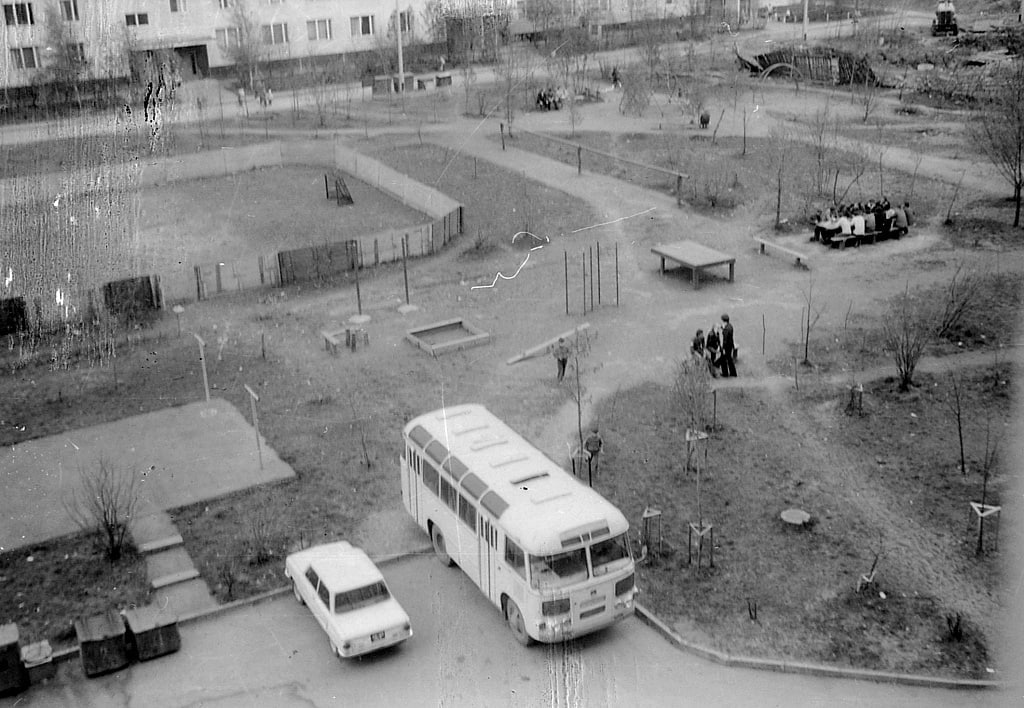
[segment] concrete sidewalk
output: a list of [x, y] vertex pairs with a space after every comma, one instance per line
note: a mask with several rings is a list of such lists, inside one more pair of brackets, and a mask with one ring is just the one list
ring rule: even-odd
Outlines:
[[259, 484], [295, 477], [294, 472], [261, 437], [262, 467], [257, 456], [256, 433], [240, 412], [222, 398], [162, 410], [18, 444], [0, 451], [0, 549], [11, 550], [79, 530], [62, 505], [82, 489], [82, 472], [95, 469], [101, 457], [118, 469], [133, 471], [138, 485], [140, 519], [155, 511], [164, 510], [223, 495]]

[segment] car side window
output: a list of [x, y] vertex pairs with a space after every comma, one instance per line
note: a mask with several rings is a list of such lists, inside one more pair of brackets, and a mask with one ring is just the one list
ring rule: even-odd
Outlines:
[[330, 608], [330, 592], [324, 583], [321, 582], [318, 588], [318, 595], [325, 607]]
[[319, 580], [317, 574], [311, 566], [306, 570], [305, 575], [306, 579], [308, 580], [311, 586], [315, 589], [317, 588]]

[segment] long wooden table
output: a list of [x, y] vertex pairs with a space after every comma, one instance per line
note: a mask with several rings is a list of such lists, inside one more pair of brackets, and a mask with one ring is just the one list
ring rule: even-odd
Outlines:
[[666, 260], [677, 262], [682, 266], [690, 269], [692, 274], [692, 282], [695, 289], [700, 287], [700, 272], [707, 268], [723, 265], [729, 265], [729, 281], [734, 282], [735, 257], [715, 250], [693, 241], [684, 240], [675, 243], [659, 245], [651, 249], [652, 253], [660, 256], [661, 260], [660, 272], [664, 275]]

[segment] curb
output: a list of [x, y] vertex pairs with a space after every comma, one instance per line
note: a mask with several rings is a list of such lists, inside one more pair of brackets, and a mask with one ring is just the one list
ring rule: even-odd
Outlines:
[[[222, 604], [210, 609], [183, 614], [178, 619], [178, 626], [195, 623], [202, 620], [214, 618], [244, 608], [257, 605], [289, 593], [292, 589], [287, 585], [249, 597]], [[423, 554], [433, 553], [432, 547], [428, 545], [415, 550], [385, 555], [373, 561], [378, 566], [391, 565], [406, 559]], [[80, 652], [78, 646], [53, 652], [51, 660], [54, 665], [79, 658]]]
[[917, 674], [907, 674], [861, 669], [851, 669], [784, 659], [764, 659], [755, 657], [734, 655], [687, 641], [647, 609], [638, 603], [634, 603], [635, 615], [644, 623], [656, 631], [672, 645], [702, 658], [725, 666], [790, 673], [821, 677], [863, 680], [912, 686], [949, 689], [995, 689], [1007, 687], [1005, 682], [970, 679], [959, 679], [929, 676]]

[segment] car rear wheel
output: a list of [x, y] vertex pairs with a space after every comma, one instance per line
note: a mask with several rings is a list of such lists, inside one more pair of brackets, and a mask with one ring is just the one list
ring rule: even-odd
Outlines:
[[518, 607], [513, 601], [509, 600], [507, 604], [506, 617], [508, 625], [513, 635], [519, 643], [524, 646], [528, 646], [532, 644], [534, 640], [529, 635], [526, 630], [524, 620]]
[[432, 543], [436, 557], [442, 565], [447, 567], [452, 565], [452, 560], [446, 551], [446, 547], [444, 538], [439, 528], [436, 525], [432, 527], [431, 534]]
[[305, 603], [298, 589], [296, 581], [292, 580], [292, 585], [293, 593], [296, 600], [300, 605], [304, 605]]

